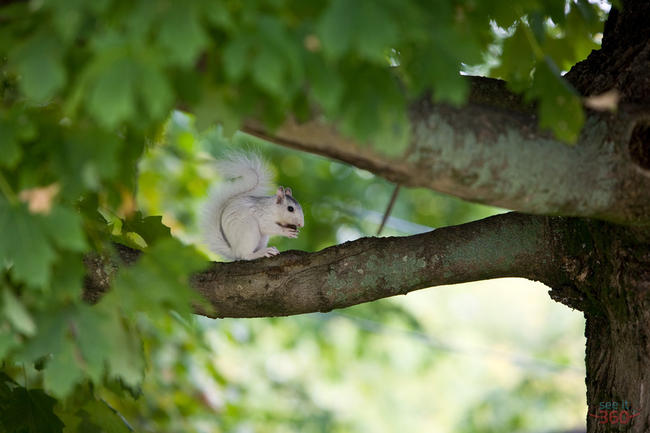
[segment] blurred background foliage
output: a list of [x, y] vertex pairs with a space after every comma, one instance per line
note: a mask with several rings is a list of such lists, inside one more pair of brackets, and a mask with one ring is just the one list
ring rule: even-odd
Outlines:
[[[586, 407], [582, 361], [584, 353], [582, 316], [548, 300], [543, 285], [514, 278], [434, 289], [354, 307], [339, 312], [270, 319], [223, 319], [216, 321], [200, 317], [186, 321], [172, 315], [161, 327], [147, 326], [145, 342], [152, 338], [151, 373], [145, 379], [141, 397], [135, 400], [104, 393], [105, 398], [133, 423], [139, 422], [136, 431], [339, 432], [447, 431], [452, 432], [536, 432], [565, 430], [583, 424]], [[159, 145], [151, 148], [140, 163], [138, 205], [147, 213], [160, 215], [175, 235], [191, 243], [201, 244], [195, 219], [209, 188], [220, 183], [212, 160], [231, 148], [257, 151], [269, 158], [279, 184], [292, 187], [305, 210], [306, 225], [298, 239], [275, 238], [271, 243], [282, 249], [316, 250], [362, 236], [374, 236], [395, 186], [369, 173], [327, 159], [278, 147], [246, 134], [236, 133], [231, 142], [223, 137], [220, 126], [198, 134], [191, 115], [175, 112]], [[442, 226], [478, 219], [501, 211], [421, 189], [402, 189], [382, 235], [409, 235]]]
[[[34, 0], [1, 2], [0, 8], [0, 383], [0, 432], [97, 432], [468, 431], [547, 431], [584, 423], [583, 319], [550, 302], [541, 289], [510, 280], [432, 290], [336, 312], [281, 319], [211, 320], [191, 315], [190, 304], [196, 300], [186, 278], [215, 258], [197, 244], [196, 214], [209, 188], [219, 180], [212, 163], [227, 147], [255, 148], [272, 162], [279, 184], [291, 186], [306, 211], [306, 226], [298, 240], [274, 239], [277, 248], [313, 251], [375, 233], [394, 186], [364, 171], [318, 157], [282, 149], [236, 131], [244, 118], [254, 117], [273, 128], [290, 113], [300, 120], [316, 112], [346, 133], [386, 153], [400, 152], [408, 141], [406, 102], [430, 88], [435, 101], [461, 105], [469, 90], [460, 73], [477, 73], [506, 79], [512, 89], [537, 102], [541, 124], [569, 143], [575, 140], [584, 119], [580, 99], [559, 75], [599, 44], [607, 5], [583, 0], [494, 0], [441, 0], [433, 4], [419, 0], [344, 1], [262, 0], [209, 1], [129, 0]], [[407, 235], [483, 217], [502, 210], [472, 205], [428, 191], [402, 189], [383, 235]], [[147, 251], [134, 266], [116, 271], [111, 291], [92, 307], [82, 300], [84, 260], [114, 255], [114, 241]]]

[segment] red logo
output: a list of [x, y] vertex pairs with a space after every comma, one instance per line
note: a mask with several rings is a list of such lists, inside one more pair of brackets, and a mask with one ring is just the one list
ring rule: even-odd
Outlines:
[[599, 424], [612, 424], [610, 425], [620, 424], [624, 425], [630, 423], [636, 416], [640, 415], [640, 412], [635, 412], [631, 410], [628, 401], [616, 402], [618, 401], [610, 401], [608, 402], [600, 402], [599, 409], [596, 414], [589, 413], [588, 415], [597, 419]]

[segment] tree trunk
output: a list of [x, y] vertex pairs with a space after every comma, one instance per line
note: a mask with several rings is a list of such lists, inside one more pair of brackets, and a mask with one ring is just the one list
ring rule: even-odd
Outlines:
[[[646, 229], [611, 230], [607, 233], [594, 233], [598, 258], [594, 264], [598, 269], [589, 279], [587, 290], [593, 299], [584, 309], [586, 320], [586, 376], [588, 410], [587, 429], [588, 433], [617, 431], [650, 432], [650, 230]], [[650, 100], [650, 26], [647, 21], [650, 14], [650, 3], [646, 0], [623, 0], [621, 10], [612, 9], [605, 26], [602, 48], [574, 67], [567, 75], [567, 79], [585, 96], [596, 95], [615, 88], [624, 101], [638, 105], [646, 120], [635, 128], [629, 142], [629, 154], [644, 172], [644, 176], [650, 179], [650, 125], [648, 111]]]
[[593, 249], [589, 259], [577, 273], [578, 291], [585, 294], [582, 307], [586, 318], [586, 376], [588, 410], [587, 423], [589, 433], [618, 431], [641, 432], [650, 432], [650, 229], [630, 229], [595, 224], [591, 226]]
[[637, 432], [650, 432], [650, 323], [646, 314], [643, 320], [630, 316], [627, 321], [621, 319], [613, 321], [594, 313], [585, 313], [587, 320], [585, 333], [587, 338], [586, 359], [587, 378], [586, 376], [588, 409], [587, 428], [588, 433], [618, 431]]

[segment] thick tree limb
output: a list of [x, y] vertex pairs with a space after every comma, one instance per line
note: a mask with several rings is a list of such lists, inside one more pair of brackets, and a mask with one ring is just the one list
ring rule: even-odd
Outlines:
[[577, 145], [570, 146], [553, 138], [551, 134], [538, 131], [536, 118], [516, 96], [508, 92], [502, 81], [477, 77], [468, 77], [473, 85], [469, 104], [461, 108], [431, 103], [427, 94], [410, 106], [411, 146], [404, 154], [396, 157], [384, 155], [339, 134], [333, 126], [317, 119], [302, 124], [290, 119], [272, 133], [254, 121], [247, 122], [243, 130], [274, 142], [302, 150], [328, 156], [370, 171], [390, 180], [407, 186], [424, 187], [473, 201], [535, 214], [553, 215], [557, 214], [596, 218], [624, 224], [650, 224], [650, 169], [642, 157], [629, 150], [637, 148], [647, 149], [650, 115], [631, 110], [610, 114], [590, 113]]
[[574, 65], [565, 76], [583, 96], [598, 95], [616, 88], [622, 100], [633, 103], [647, 105], [650, 100], [650, 80], [647, 72], [650, 68], [650, 27], [647, 22], [650, 11], [650, 3], [646, 0], [622, 0], [622, 9], [612, 8], [605, 25], [601, 49], [592, 51], [588, 58]]
[[[569, 256], [578, 257], [586, 247], [580, 240], [576, 220], [509, 213], [458, 226], [447, 227], [415, 236], [396, 238], [364, 238], [313, 253], [291, 251], [272, 258], [230, 263], [215, 263], [207, 270], [191, 277], [191, 284], [211, 304], [213, 311], [197, 311], [212, 317], [257, 317], [282, 316], [335, 309], [406, 293], [426, 287], [501, 277], [523, 277], [544, 282], [558, 288], [570, 285], [570, 272], [577, 268], [566, 264], [567, 250], [576, 250]], [[110, 277], [106, 277], [105, 266], [95, 260], [85, 260], [88, 270], [85, 299], [96, 301], [108, 287]], [[137, 254], [124, 247], [119, 251], [128, 264], [137, 258]], [[579, 307], [579, 301], [572, 303]]]

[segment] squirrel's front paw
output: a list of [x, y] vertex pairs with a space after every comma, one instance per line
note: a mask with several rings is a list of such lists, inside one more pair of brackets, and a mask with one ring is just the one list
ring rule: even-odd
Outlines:
[[269, 247], [264, 250], [264, 257], [271, 257], [279, 254], [279, 250], [275, 247]]
[[299, 233], [298, 229], [296, 228], [292, 228], [286, 227], [282, 230], [284, 236], [290, 238], [297, 238]]

